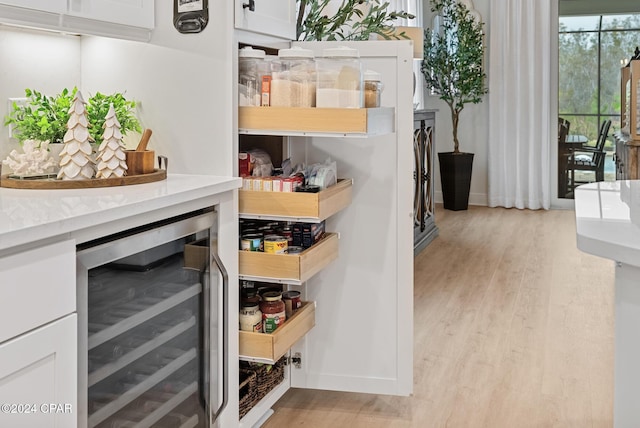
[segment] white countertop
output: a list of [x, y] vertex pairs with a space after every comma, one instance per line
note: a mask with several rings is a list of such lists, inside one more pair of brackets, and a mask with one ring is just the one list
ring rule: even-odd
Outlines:
[[0, 188], [0, 250], [66, 234], [76, 230], [175, 205], [239, 188], [242, 182], [240, 178], [196, 175], [168, 174], [168, 179], [159, 182], [135, 185], [88, 189], [68, 190], [37, 190]]
[[577, 245], [580, 250], [588, 253], [631, 265], [640, 267], [640, 180], [628, 180], [626, 181], [592, 183], [577, 187], [575, 194], [575, 205]]

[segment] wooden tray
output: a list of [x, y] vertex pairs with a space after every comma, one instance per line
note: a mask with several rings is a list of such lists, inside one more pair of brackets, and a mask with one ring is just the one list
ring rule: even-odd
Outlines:
[[73, 189], [96, 188], [131, 185], [150, 183], [166, 179], [167, 175], [166, 169], [156, 169], [153, 173], [138, 175], [100, 179], [95, 178], [84, 180], [69, 180], [47, 179], [24, 180], [12, 178], [7, 175], [0, 176], [0, 187], [19, 189]]
[[273, 364], [282, 356], [302, 337], [315, 326], [315, 302], [306, 302], [306, 300], [294, 315], [272, 333], [268, 334], [242, 331], [239, 331], [239, 351], [240, 359], [247, 360], [252, 360], [269, 363]]

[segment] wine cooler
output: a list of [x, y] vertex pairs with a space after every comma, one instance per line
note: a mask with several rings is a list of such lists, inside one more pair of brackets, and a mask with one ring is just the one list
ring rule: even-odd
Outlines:
[[226, 336], [227, 278], [226, 272], [216, 253], [217, 219], [215, 210], [203, 210], [87, 243], [78, 248], [77, 263], [78, 280], [79, 356], [79, 426], [88, 428], [145, 427], [187, 428], [215, 426], [215, 420], [226, 404], [228, 386], [226, 352], [228, 340]]

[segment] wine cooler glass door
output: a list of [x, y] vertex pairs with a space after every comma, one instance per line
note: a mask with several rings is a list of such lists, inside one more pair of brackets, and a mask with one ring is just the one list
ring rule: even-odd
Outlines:
[[91, 428], [136, 427], [209, 427], [219, 408], [226, 403], [226, 361], [223, 357], [228, 337], [222, 334], [226, 298], [225, 269], [215, 253], [217, 219], [214, 211], [200, 211], [189, 217], [183, 216], [85, 244], [78, 248], [79, 359], [79, 426]]

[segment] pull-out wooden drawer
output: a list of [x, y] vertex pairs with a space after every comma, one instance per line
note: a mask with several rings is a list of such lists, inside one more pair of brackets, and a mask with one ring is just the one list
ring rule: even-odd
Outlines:
[[286, 320], [284, 324], [270, 334], [239, 331], [239, 350], [240, 358], [273, 364], [281, 357], [302, 337], [315, 326], [315, 302], [302, 302], [302, 306], [290, 319]]
[[240, 216], [246, 218], [291, 218], [305, 222], [322, 221], [351, 204], [353, 179], [340, 179], [337, 184], [317, 193], [291, 192], [267, 192], [239, 190], [239, 208]]
[[245, 251], [239, 251], [239, 270], [241, 279], [260, 280], [270, 282], [275, 282], [293, 284], [300, 284], [310, 278], [325, 267], [332, 261], [338, 257], [338, 235], [334, 233], [327, 233], [318, 243], [298, 254], [273, 254], [261, 252]]

